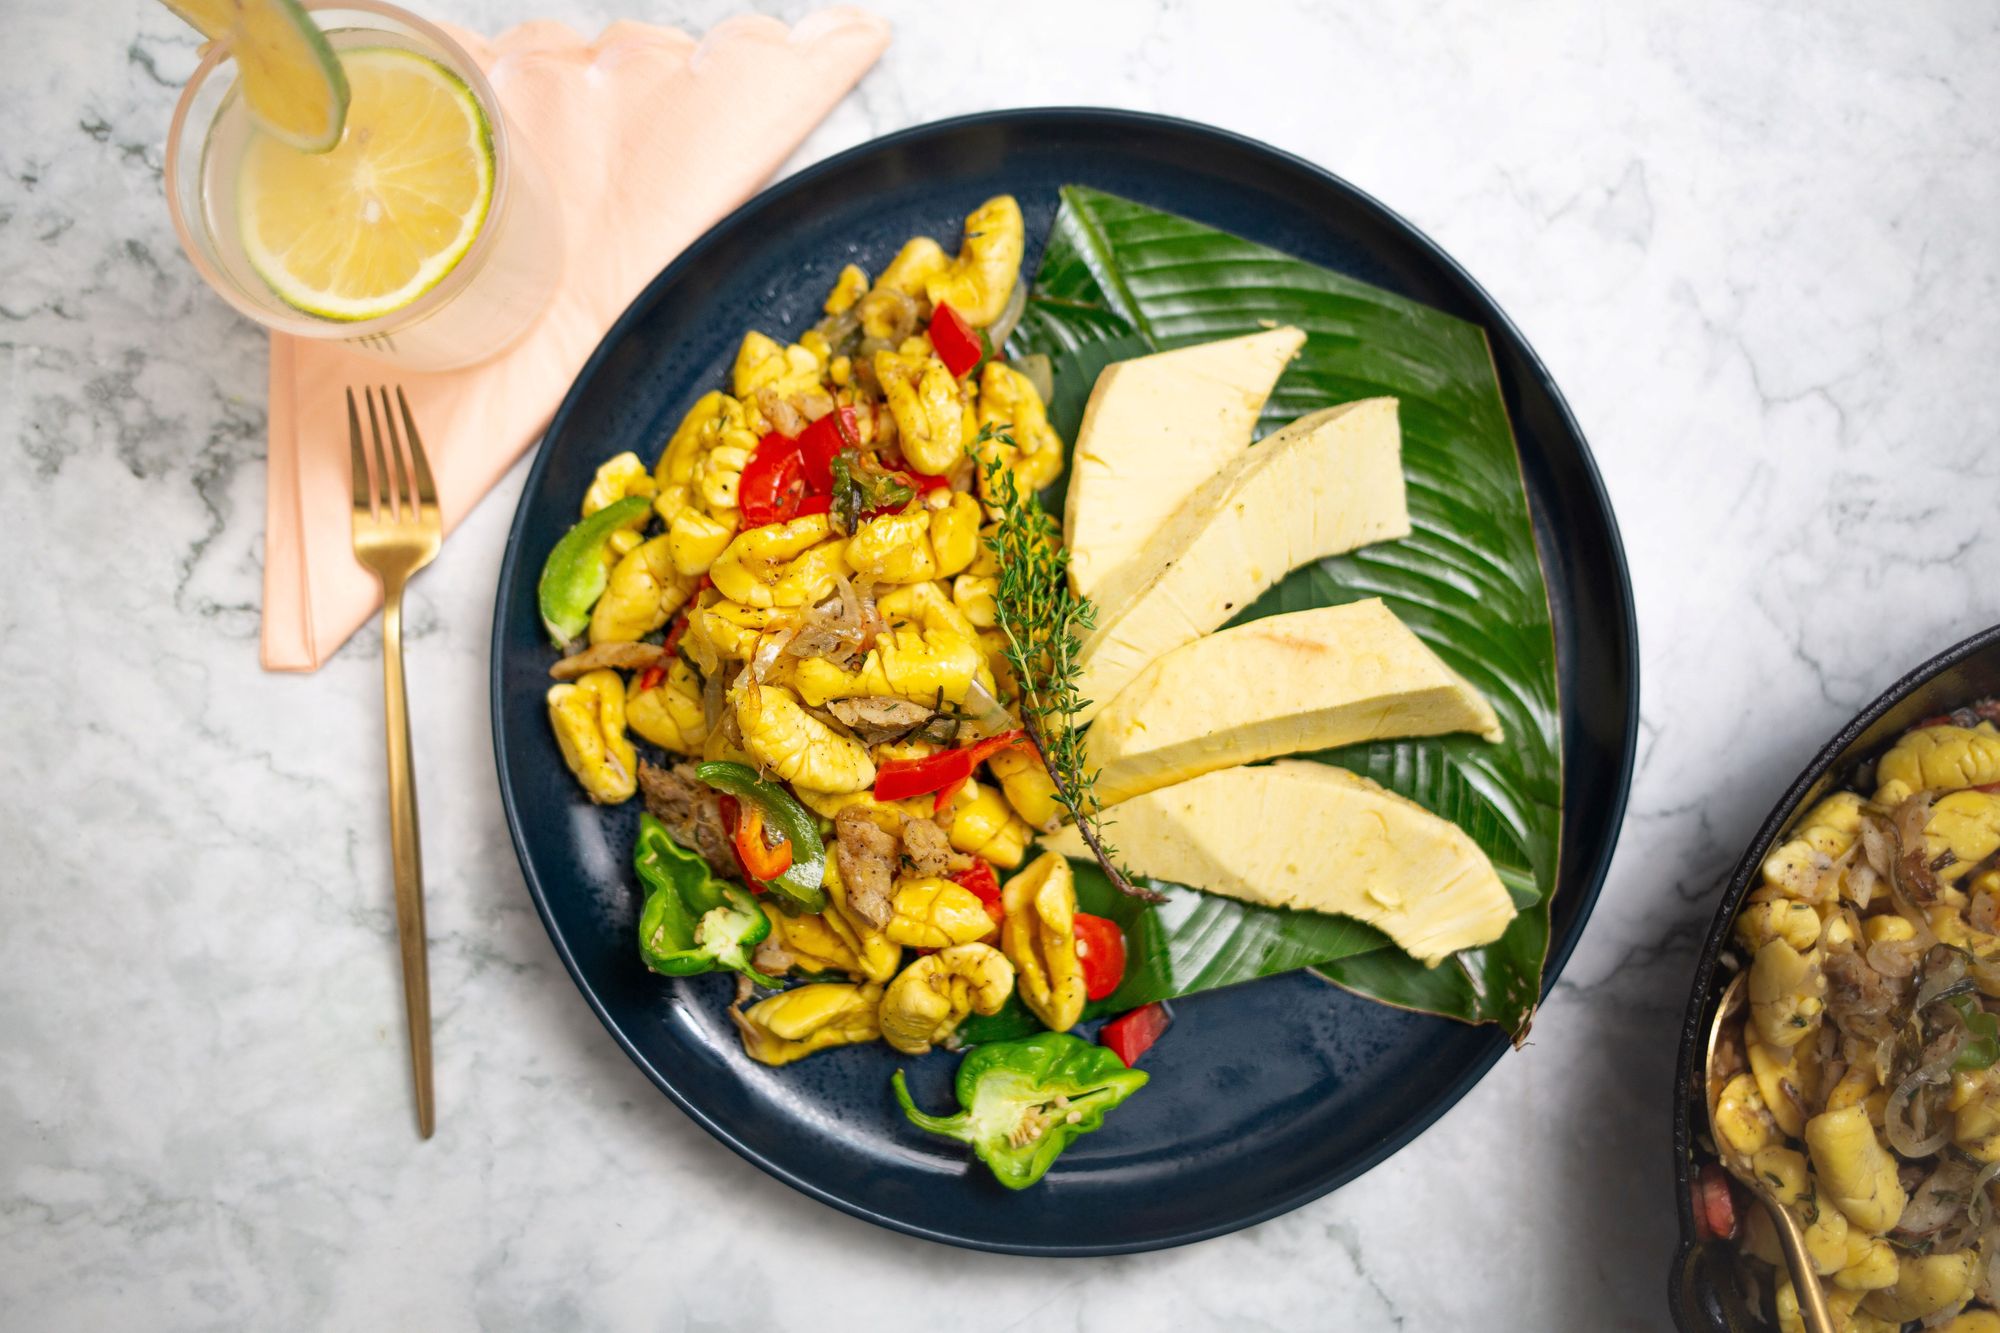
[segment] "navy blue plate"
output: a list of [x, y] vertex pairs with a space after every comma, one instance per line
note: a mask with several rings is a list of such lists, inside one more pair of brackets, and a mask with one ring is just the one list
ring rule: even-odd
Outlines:
[[500, 576], [492, 653], [492, 719], [502, 798], [529, 889], [559, 952], [594, 1011], [644, 1072], [698, 1122], [748, 1160], [811, 1196], [884, 1226], [954, 1244], [1030, 1255], [1095, 1255], [1155, 1249], [1213, 1236], [1281, 1214], [1351, 1180], [1405, 1145], [1459, 1099], [1507, 1048], [1503, 1034], [1368, 1003], [1301, 973], [1178, 1001], [1176, 1025], [1145, 1062], [1154, 1081], [1029, 1191], [1005, 1191], [959, 1147], [909, 1127], [889, 1096], [890, 1072], [907, 1063], [919, 1102], [948, 1110], [951, 1055], [908, 1061], [879, 1045], [819, 1055], [779, 1071], [746, 1060], [724, 1013], [732, 987], [720, 976], [668, 982], [642, 968], [633, 939], [637, 891], [626, 862], [638, 810], [591, 808], [562, 764], [542, 706], [550, 660], [535, 606], [535, 578], [601, 460], [627, 448], [650, 460], [697, 395], [724, 382], [745, 328], [794, 335], [816, 319], [820, 299], [846, 261], [876, 271], [909, 235], [954, 236], [969, 209], [999, 191], [1017, 195], [1027, 217], [1031, 273], [1063, 184], [1083, 183], [1197, 219], [1385, 287], [1478, 324], [1487, 331], [1518, 437], [1553, 604], [1561, 675], [1566, 783], [1561, 870], [1545, 984], [1552, 984], [1578, 937], [1611, 859], [1631, 774], [1638, 715], [1636, 623], [1619, 533], [1588, 449], [1548, 373], [1490, 298], [1438, 247], [1373, 199], [1309, 163], [1240, 137], [1186, 122], [1133, 113], [1056, 109], [987, 114], [916, 128], [852, 150], [781, 182], [717, 225], [647, 287], [607, 335], [556, 414], [520, 502]]

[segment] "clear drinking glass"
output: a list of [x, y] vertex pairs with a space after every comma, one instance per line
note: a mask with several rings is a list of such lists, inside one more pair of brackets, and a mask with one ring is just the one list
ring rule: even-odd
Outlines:
[[299, 337], [338, 341], [412, 371], [449, 369], [489, 359], [517, 341], [545, 309], [561, 274], [561, 221], [544, 172], [512, 126], [479, 66], [435, 25], [378, 0], [305, 0], [335, 51], [363, 46], [396, 46], [430, 58], [463, 80], [490, 126], [495, 168], [491, 201], [478, 233], [460, 260], [430, 289], [391, 314], [348, 322], [312, 314], [284, 302], [250, 265], [242, 246], [235, 203], [238, 168], [255, 130], [236, 86], [236, 70], [225, 42], [212, 44], [192, 76], [176, 108], [167, 143], [164, 188], [182, 247], [205, 281], [237, 310], [267, 328]]

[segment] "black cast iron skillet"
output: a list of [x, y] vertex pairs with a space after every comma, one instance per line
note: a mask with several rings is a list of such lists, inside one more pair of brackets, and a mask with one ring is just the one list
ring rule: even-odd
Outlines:
[[1683, 1028], [1677, 1072], [1673, 1141], [1675, 1182], [1681, 1241], [1670, 1275], [1669, 1306], [1681, 1333], [1734, 1333], [1768, 1329], [1756, 1311], [1746, 1307], [1734, 1288], [1732, 1242], [1697, 1240], [1690, 1189], [1701, 1164], [1713, 1158], [1699, 1147], [1696, 1136], [1706, 1131], [1703, 1079], [1707, 1033], [1722, 989], [1716, 966], [1738, 911], [1766, 856], [1800, 814], [1830, 790], [1845, 783], [1859, 765], [1876, 757], [1913, 723], [2000, 692], [2000, 626], [1995, 626], [1943, 652], [1902, 678], [1835, 735], [1786, 791], [1733, 873], [1700, 954]]

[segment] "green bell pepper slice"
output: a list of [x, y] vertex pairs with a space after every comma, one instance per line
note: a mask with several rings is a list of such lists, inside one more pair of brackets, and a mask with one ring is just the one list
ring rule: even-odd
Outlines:
[[642, 523], [651, 511], [650, 497], [628, 495], [576, 523], [550, 551], [538, 583], [538, 601], [544, 625], [558, 649], [566, 646], [586, 630], [593, 606], [606, 589], [610, 572], [604, 558], [605, 545], [618, 529]]
[[824, 889], [826, 850], [814, 816], [782, 787], [759, 778], [754, 769], [736, 762], [706, 762], [695, 768], [698, 780], [760, 809], [766, 824], [791, 841], [791, 866], [766, 884], [772, 893], [788, 904], [809, 914], [823, 911], [828, 900]]
[[770, 934], [770, 922], [749, 892], [740, 886], [716, 879], [701, 856], [675, 843], [663, 824], [651, 814], [642, 814], [634, 852], [634, 867], [647, 892], [640, 916], [639, 945], [642, 959], [651, 970], [669, 976], [697, 975], [723, 969], [740, 972], [765, 987], [779, 984], [750, 965], [750, 951]]
[[901, 1069], [892, 1078], [893, 1091], [907, 1118], [918, 1127], [968, 1143], [1006, 1188], [1023, 1189], [1039, 1180], [1071, 1141], [1102, 1126], [1105, 1115], [1149, 1081], [1146, 1072], [1129, 1069], [1109, 1050], [1067, 1033], [1045, 1032], [1032, 1037], [981, 1045], [963, 1059], [956, 1076], [956, 1093], [963, 1110], [953, 1116], [933, 1116], [916, 1109]]

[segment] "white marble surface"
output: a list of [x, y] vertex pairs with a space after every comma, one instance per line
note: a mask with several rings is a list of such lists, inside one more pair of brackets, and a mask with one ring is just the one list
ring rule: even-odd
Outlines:
[[[1656, 2], [1012, 3], [974, 32], [932, 0], [882, 0], [900, 34], [884, 63], [809, 142], [799, 162], [944, 114], [1023, 103], [1110, 103], [1211, 120], [1320, 160], [1413, 218], [1491, 288], [1553, 369], [1595, 447], [1623, 521], [1642, 615], [1646, 719], [1630, 818], [1609, 887], [1533, 1039], [1413, 1147], [1342, 1193], [1248, 1232], [1162, 1255], [1064, 1264], [965, 1254], [890, 1235], [798, 1198], [718, 1146], [653, 1090], [606, 1037], [562, 971], [521, 887], [496, 802], [484, 709], [490, 594], [520, 472], [487, 501], [414, 591], [410, 662], [427, 836], [442, 1132], [422, 1149], [410, 1133], [389, 900], [373, 631], [312, 678], [267, 677], [255, 663], [263, 484], [263, 342], [199, 284], [177, 251], [160, 196], [161, 141], [194, 42], [155, 4], [10, 0], [0, 56], [0, 538], [0, 738], [0, 1328], [24, 1329], [1352, 1328], [1659, 1329], [1671, 1231], [1666, 1099], [1685, 975], [1721, 878], [1784, 781], [1833, 728], [1905, 667], [1999, 616], [2000, 20], [1991, 4]], [[546, 12], [588, 28], [627, 13], [703, 27], [733, 0], [431, 0], [426, 9], [487, 29]]]

